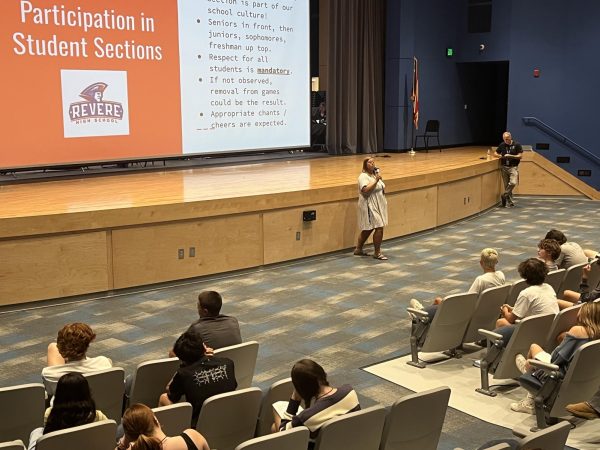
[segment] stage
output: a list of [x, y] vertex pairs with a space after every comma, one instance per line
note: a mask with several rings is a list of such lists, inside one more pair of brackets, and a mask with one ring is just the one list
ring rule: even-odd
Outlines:
[[[355, 243], [357, 180], [365, 155], [268, 162], [230, 166], [157, 171], [0, 186], [0, 305], [4, 305], [99, 292], [207, 275], [248, 268], [350, 248]], [[455, 221], [482, 211], [497, 203], [501, 186], [497, 159], [487, 157], [485, 147], [463, 147], [413, 155], [394, 153], [374, 155], [386, 185], [390, 222], [385, 231], [385, 239], [406, 235]], [[302, 222], [302, 211], [316, 210], [316, 221]]]

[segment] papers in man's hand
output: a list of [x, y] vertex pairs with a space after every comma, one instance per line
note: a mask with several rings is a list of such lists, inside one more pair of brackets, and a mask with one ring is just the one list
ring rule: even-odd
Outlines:
[[[287, 409], [288, 403], [288, 401], [278, 401], [272, 404], [273, 410], [280, 418], [284, 418], [285, 417], [285, 413]], [[298, 409], [297, 414], [299, 414], [303, 409], [301, 406]]]

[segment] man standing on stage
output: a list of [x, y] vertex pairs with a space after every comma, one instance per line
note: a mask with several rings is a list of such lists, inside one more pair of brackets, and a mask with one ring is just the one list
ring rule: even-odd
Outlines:
[[512, 193], [518, 182], [518, 166], [522, 157], [523, 150], [521, 145], [517, 142], [513, 140], [510, 132], [507, 131], [503, 133], [503, 142], [497, 147], [495, 155], [501, 162], [501, 172], [505, 189], [505, 192], [501, 195], [502, 207], [510, 206], [515, 207], [514, 203]]

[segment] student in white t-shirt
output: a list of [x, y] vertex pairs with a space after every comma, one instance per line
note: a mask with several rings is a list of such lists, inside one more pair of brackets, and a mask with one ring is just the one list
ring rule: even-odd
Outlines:
[[93, 331], [90, 326], [84, 323], [72, 323], [66, 325], [60, 330], [59, 330], [56, 343], [49, 344], [47, 354], [47, 366], [42, 371], [42, 376], [49, 394], [53, 395], [57, 383], [62, 375], [73, 372], [80, 373], [87, 373], [105, 369], [112, 367], [112, 361], [108, 358], [103, 356], [99, 356], [92, 358], [87, 358], [87, 351], [91, 342], [95, 339], [96, 335]]

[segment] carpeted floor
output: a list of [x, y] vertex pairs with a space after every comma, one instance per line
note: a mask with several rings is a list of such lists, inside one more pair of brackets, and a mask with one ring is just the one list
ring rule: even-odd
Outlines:
[[[500, 250], [500, 267], [511, 282], [517, 279], [516, 265], [524, 259], [536, 255], [537, 242], [553, 227], [563, 230], [569, 238], [585, 247], [600, 247], [594, 221], [599, 217], [597, 202], [583, 200], [521, 197], [515, 209], [492, 209], [476, 217], [432, 231], [384, 243], [384, 251], [390, 258], [387, 262], [352, 256], [349, 251], [278, 265], [104, 298], [52, 302], [30, 307], [4, 308], [0, 313], [0, 340], [3, 350], [0, 356], [0, 386], [39, 381], [47, 344], [55, 339], [57, 330], [66, 322], [83, 321], [92, 325], [99, 338], [90, 349], [90, 355], [105, 354], [129, 373], [142, 361], [165, 356], [175, 339], [195, 318], [195, 297], [200, 290], [220, 290], [225, 302], [223, 313], [236, 316], [240, 322], [244, 340], [258, 340], [260, 347], [254, 385], [265, 388], [275, 381], [288, 376], [292, 363], [301, 357], [312, 357], [325, 367], [333, 384], [350, 383], [355, 387], [364, 406], [380, 403], [386, 405], [412, 391], [359, 369], [408, 353], [409, 321], [405, 311], [411, 296], [427, 303], [436, 295], [463, 292], [479, 272], [478, 256], [481, 249], [490, 246]], [[510, 437], [510, 431], [449, 408], [439, 449], [473, 449], [488, 440]]]

